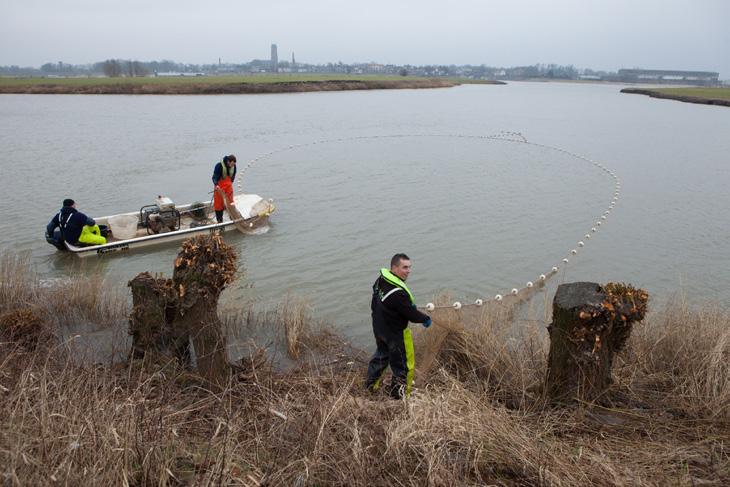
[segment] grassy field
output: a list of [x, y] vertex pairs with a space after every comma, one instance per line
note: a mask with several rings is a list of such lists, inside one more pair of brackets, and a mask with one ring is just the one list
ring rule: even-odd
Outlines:
[[0, 77], [0, 86], [10, 86], [48, 84], [56, 84], [70, 86], [88, 85], [141, 84], [218, 84], [241, 83], [271, 83], [294, 82], [314, 82], [340, 80], [355, 81], [389, 81], [406, 79], [409, 77], [392, 76], [334, 75], [303, 74], [287, 75], [262, 74], [258, 75], [213, 76], [135, 77], [120, 77], [116, 78], [102, 77], [62, 78], [18, 78]]
[[674, 96], [684, 96], [708, 99], [713, 100], [726, 100], [730, 101], [730, 87], [715, 88], [697, 87], [688, 87], [684, 88], [653, 88], [652, 91]]
[[93, 77], [79, 78], [22, 78], [0, 77], [0, 93], [61, 94], [67, 93], [78, 94], [188, 94], [265, 93], [308, 91], [329, 91], [359, 89], [428, 88], [448, 87], [466, 83], [490, 84], [490, 81], [455, 78], [439, 78], [357, 75], [313, 75], [306, 74], [284, 75], [261, 74], [242, 76], [185, 76], [169, 77], [97, 78]]
[[730, 106], [730, 88], [687, 87], [679, 88], [643, 88], [631, 87], [620, 90], [622, 93], [646, 95], [655, 98], [676, 100], [689, 103], [704, 104], [720, 106]]
[[[0, 260], [0, 455], [4, 485], [387, 485], [461, 485], [552, 486], [616, 485], [659, 486], [730, 485], [730, 311], [718, 307], [688, 308], [680, 299], [666, 309], [656, 310], [635, 328], [627, 346], [614, 362], [614, 383], [601, 402], [554, 406], [547, 403], [541, 395], [549, 338], [534, 327], [515, 327], [510, 307], [503, 302], [500, 313], [470, 316], [453, 310], [436, 310], [433, 327], [415, 332], [417, 392], [406, 402], [389, 400], [384, 394], [370, 395], [362, 389], [368, 353], [346, 348], [334, 332], [320, 326], [296, 300], [261, 316], [246, 311], [223, 317], [230, 333], [250, 334], [253, 329], [273, 330], [279, 338], [251, 347], [225, 391], [210, 391], [196, 374], [167, 361], [149, 360], [113, 364], [81, 361], [76, 332], [79, 322], [98, 330], [125, 330], [130, 309], [124, 292], [114, 292], [97, 278], [75, 277], [51, 287], [40, 282], [28, 260], [8, 253]], [[281, 341], [280, 353], [296, 351], [287, 370], [273, 366], [271, 346]], [[123, 355], [130, 345], [121, 341], [115, 345]]]
[[[91, 83], [98, 84], [106, 84], [129, 83], [136, 84], [157, 83], [269, 83], [323, 81], [341, 80], [350, 81], [400, 81], [412, 79], [431, 79], [433, 78], [409, 76], [405, 77], [392, 75], [388, 76], [368, 75], [328, 74], [294, 74], [290, 75], [282, 74], [275, 75], [271, 74], [257, 74], [255, 75], [213, 76], [135, 77], [130, 78], [126, 77], [112, 78], [107, 77], [45, 78], [38, 77], [26, 78], [0, 77], [0, 85], [35, 84], [42, 84], [46, 83], [74, 85]], [[437, 78], [465, 84], [489, 84], [489, 81], [464, 78]]]

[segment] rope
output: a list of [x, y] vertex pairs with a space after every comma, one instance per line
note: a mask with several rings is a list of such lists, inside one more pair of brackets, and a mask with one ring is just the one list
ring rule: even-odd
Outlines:
[[[410, 138], [460, 138], [467, 139], [500, 140], [512, 143], [528, 145], [562, 153], [590, 164], [612, 178], [614, 183], [614, 191], [612, 199], [603, 214], [597, 218], [583, 238], [576, 243], [576, 247], [568, 251], [560, 264], [552, 266], [550, 270], [538, 276], [536, 281], [538, 286], [542, 286], [550, 279], [558, 273], [562, 266], [565, 271], [571, 258], [577, 255], [580, 249], [584, 247], [606, 222], [608, 217], [618, 201], [621, 189], [620, 179], [614, 172], [602, 164], [591, 159], [565, 149], [528, 141], [520, 132], [501, 131], [497, 134], [489, 135], [442, 134], [436, 133], [369, 135], [330, 139], [325, 139], [282, 147], [253, 158], [240, 170], [238, 181], [238, 190], [241, 191], [241, 181], [245, 172], [258, 162], [276, 154], [321, 144], [362, 140]], [[459, 310], [466, 307], [480, 307], [490, 302], [501, 303], [506, 297], [523, 295], [533, 290], [536, 284], [530, 281], [520, 287], [512, 288], [510, 292], [499, 293], [492, 297], [484, 297], [476, 299], [473, 303], [464, 303], [456, 301], [450, 305], [435, 306], [432, 302], [418, 308], [429, 312], [438, 309], [452, 309]]]

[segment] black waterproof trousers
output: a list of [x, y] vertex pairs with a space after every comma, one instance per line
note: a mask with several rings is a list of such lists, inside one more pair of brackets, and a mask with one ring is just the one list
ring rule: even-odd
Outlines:
[[380, 388], [386, 368], [390, 365], [392, 373], [392, 377], [389, 392], [391, 397], [398, 399], [409, 395], [413, 378], [415, 359], [414, 361], [413, 344], [410, 329], [406, 328], [401, 334], [397, 332], [390, 332], [382, 333], [375, 329], [376, 350], [369, 363], [368, 370], [367, 386], [373, 393]]

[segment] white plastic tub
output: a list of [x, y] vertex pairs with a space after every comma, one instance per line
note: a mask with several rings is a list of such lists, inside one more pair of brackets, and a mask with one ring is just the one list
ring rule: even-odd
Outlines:
[[117, 216], [109, 217], [108, 221], [113, 237], [119, 240], [125, 240], [135, 238], [137, 234], [138, 218], [136, 215], [119, 215]]

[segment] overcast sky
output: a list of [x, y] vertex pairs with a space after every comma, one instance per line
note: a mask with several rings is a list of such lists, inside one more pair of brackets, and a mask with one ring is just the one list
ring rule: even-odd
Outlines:
[[294, 51], [297, 61], [311, 63], [371, 61], [400, 64], [483, 64], [502, 67], [542, 63], [571, 64], [579, 68], [611, 70], [631, 67], [719, 71], [722, 79], [730, 79], [730, 0], [374, 0], [353, 2], [345, 0], [112, 0], [0, 0], [0, 65], [38, 66], [47, 62], [88, 63], [113, 58], [148, 61], [166, 59], [189, 63], [242, 62], [269, 57], [270, 43], [278, 43], [279, 59], [290, 59]]

